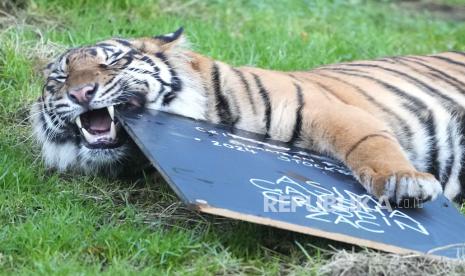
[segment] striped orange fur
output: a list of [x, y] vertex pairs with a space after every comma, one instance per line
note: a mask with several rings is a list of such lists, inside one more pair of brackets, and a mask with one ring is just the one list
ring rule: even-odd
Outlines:
[[[291, 143], [330, 155], [345, 163], [368, 192], [379, 198], [384, 197], [399, 204], [406, 199], [425, 201], [433, 199], [443, 192], [449, 199], [462, 200], [465, 183], [465, 170], [462, 166], [465, 147], [464, 129], [465, 91], [465, 53], [450, 52], [426, 56], [409, 56], [343, 63], [319, 67], [309, 71], [282, 72], [250, 67], [234, 67], [192, 51], [183, 46], [184, 37], [181, 29], [173, 33], [152, 38], [130, 39], [113, 39], [66, 52], [50, 65], [42, 97], [33, 109], [36, 136], [43, 146], [43, 154], [48, 165], [62, 170], [71, 169], [98, 171], [114, 170], [118, 161], [132, 155], [133, 147], [128, 143], [92, 142], [100, 133], [83, 135], [82, 127], [75, 125], [77, 118], [87, 119], [90, 133], [96, 129], [97, 116], [105, 116], [100, 110], [110, 106], [118, 109], [122, 103], [161, 110], [263, 134], [272, 139]], [[99, 128], [104, 130], [103, 118], [99, 118]], [[64, 150], [75, 153], [64, 157]]]

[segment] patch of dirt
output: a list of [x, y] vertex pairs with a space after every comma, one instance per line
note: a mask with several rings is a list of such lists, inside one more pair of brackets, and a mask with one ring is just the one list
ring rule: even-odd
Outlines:
[[319, 273], [323, 275], [416, 275], [420, 276], [425, 275], [465, 275], [465, 260], [457, 260], [416, 255], [399, 255], [395, 254], [381, 253], [369, 250], [357, 253], [341, 250], [334, 254], [328, 262], [320, 268]]
[[430, 13], [434, 17], [442, 19], [458, 21], [465, 21], [465, 1], [461, 4], [450, 4], [440, 0], [398, 0], [397, 3], [401, 8], [406, 8], [410, 10], [421, 12], [426, 12]]

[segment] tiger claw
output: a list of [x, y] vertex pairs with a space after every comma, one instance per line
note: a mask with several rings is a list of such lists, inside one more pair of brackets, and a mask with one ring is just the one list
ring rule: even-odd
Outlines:
[[399, 206], [408, 207], [416, 207], [418, 204], [434, 200], [442, 193], [442, 185], [431, 174], [414, 171], [404, 171], [384, 174], [376, 173], [373, 170], [364, 168], [362, 171], [359, 178], [365, 188], [379, 199], [388, 199], [390, 203], [394, 203]]

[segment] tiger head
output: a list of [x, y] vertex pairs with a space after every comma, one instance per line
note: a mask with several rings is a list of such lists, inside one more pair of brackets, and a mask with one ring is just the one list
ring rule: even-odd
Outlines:
[[42, 148], [43, 158], [47, 166], [62, 171], [71, 169], [89, 173], [98, 172], [118, 172], [123, 164], [134, 164], [139, 155], [137, 149], [125, 133], [115, 116], [115, 111], [125, 108], [150, 108], [172, 112], [202, 120], [204, 101], [199, 88], [202, 84], [196, 83], [192, 75], [188, 52], [183, 45], [185, 40], [181, 29], [169, 34], [149, 38], [129, 39], [111, 39], [88, 46], [68, 50], [47, 66], [45, 71], [46, 81], [40, 98], [32, 108], [32, 121], [34, 134]]

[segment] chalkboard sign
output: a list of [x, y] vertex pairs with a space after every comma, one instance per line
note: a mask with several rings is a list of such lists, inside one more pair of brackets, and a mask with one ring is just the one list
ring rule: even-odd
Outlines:
[[132, 138], [181, 199], [187, 204], [203, 212], [266, 225], [395, 253], [426, 253], [454, 258], [465, 258], [465, 217], [444, 197], [414, 209], [389, 209], [366, 193], [353, 177], [346, 167], [334, 160], [309, 151], [266, 139], [260, 135], [147, 109], [143, 114], [118, 114], [119, 120]]

